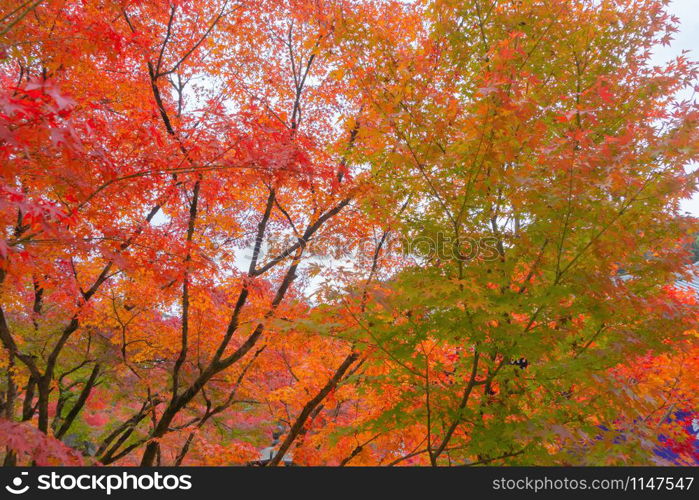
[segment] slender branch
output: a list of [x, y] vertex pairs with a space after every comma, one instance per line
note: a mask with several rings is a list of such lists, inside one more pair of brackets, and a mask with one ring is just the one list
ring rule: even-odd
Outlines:
[[[0, 37], [6, 34], [18, 23], [27, 15], [33, 11], [41, 4], [45, 1], [43, 0], [38, 0], [30, 6], [16, 18], [12, 21], [4, 28], [0, 32]], [[15, 10], [13, 13], [17, 11]]]
[[476, 380], [478, 369], [478, 365], [480, 354], [476, 349], [474, 356], [472, 368], [469, 380], [465, 389], [460, 403], [458, 407], [457, 415], [454, 419], [447, 431], [441, 443], [433, 453], [433, 457], [435, 462], [447, 446], [452, 436], [462, 419], [462, 412], [466, 406], [470, 396], [476, 384]]
[[177, 397], [180, 370], [186, 359], [188, 347], [189, 317], [190, 296], [189, 293], [189, 267], [191, 260], [191, 247], [196, 221], [201, 181], [198, 179], [194, 186], [192, 201], [190, 205], [187, 234], [186, 237], [186, 254], [184, 266], [185, 266], [182, 290], [182, 315], [181, 338], [181, 349], [173, 368], [172, 397], [173, 399]]
[[359, 354], [355, 352], [351, 352], [345, 359], [333, 375], [315, 397], [306, 403], [274, 457], [269, 461], [267, 465], [272, 466], [278, 465], [293, 442], [301, 431], [310, 414], [325, 398], [336, 386], [350, 366], [358, 359]]
[[95, 364], [88, 380], [85, 384], [76, 402], [73, 406], [55, 435], [56, 439], [61, 439], [69, 429], [77, 416], [82, 409], [90, 394], [95, 385], [100, 369], [100, 364]]

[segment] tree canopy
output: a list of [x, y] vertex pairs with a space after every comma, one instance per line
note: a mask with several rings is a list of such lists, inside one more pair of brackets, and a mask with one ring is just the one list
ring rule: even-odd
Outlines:
[[621, 464], [670, 463], [656, 451], [669, 446], [678, 465], [699, 461], [688, 424], [698, 414], [697, 297], [673, 283], [691, 277], [689, 259], [698, 221], [680, 211], [680, 202], [695, 191], [695, 177], [684, 168], [699, 159], [696, 101], [682, 96], [699, 88], [697, 63], [684, 53], [661, 67], [652, 63], [653, 48], [669, 42], [679, 23], [662, 0], [422, 0], [407, 2], [380, 0], [97, 0], [11, 0], [0, 6], [0, 366], [1, 437], [5, 464], [225, 465], [254, 463], [275, 436], [279, 441], [266, 465], [279, 465], [286, 454], [302, 465]]

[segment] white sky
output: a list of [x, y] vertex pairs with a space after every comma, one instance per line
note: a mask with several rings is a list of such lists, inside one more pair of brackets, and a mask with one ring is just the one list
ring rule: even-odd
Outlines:
[[[658, 63], [665, 61], [680, 54], [682, 50], [688, 50], [692, 51], [688, 55], [690, 59], [699, 59], [699, 0], [673, 0], [670, 5], [669, 11], [680, 19], [681, 23], [679, 32], [675, 34], [675, 38], [670, 47], [660, 47], [656, 50], [655, 57]], [[682, 209], [690, 213], [695, 216], [699, 217], [699, 193], [696, 193], [692, 199], [686, 200], [682, 203]], [[693, 168], [698, 167], [694, 164]]]

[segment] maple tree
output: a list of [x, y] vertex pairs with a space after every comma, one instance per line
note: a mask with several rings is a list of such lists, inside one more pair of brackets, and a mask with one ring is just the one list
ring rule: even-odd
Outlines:
[[697, 303], [693, 295], [672, 286], [679, 276], [690, 277], [688, 245], [697, 229], [695, 219], [680, 213], [679, 202], [693, 193], [694, 179], [683, 168], [697, 159], [697, 105], [676, 96], [697, 86], [697, 65], [684, 54], [661, 68], [649, 63], [654, 46], [668, 42], [678, 23], [660, 0], [470, 1], [171, 0], [17, 1], [0, 7], [0, 220], [0, 324], [4, 463], [75, 464], [209, 465], [254, 463], [275, 434], [279, 441], [265, 465], [279, 465], [287, 456], [305, 465], [598, 464], [664, 462], [654, 451], [666, 444], [683, 464], [698, 460], [686, 427], [697, 406]]

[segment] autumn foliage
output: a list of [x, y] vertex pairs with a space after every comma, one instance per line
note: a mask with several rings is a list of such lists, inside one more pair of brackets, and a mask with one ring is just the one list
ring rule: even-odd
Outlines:
[[404, 2], [381, 0], [38, 0], [7, 0], [0, 7], [0, 452], [5, 464], [259, 465], [260, 450], [276, 442], [268, 466], [290, 457], [298, 465], [537, 465], [692, 464], [699, 460], [691, 425], [699, 407], [697, 297], [673, 283], [693, 277], [688, 255], [698, 222], [680, 211], [679, 201], [692, 195], [696, 181], [684, 168], [699, 159], [696, 103], [684, 96], [697, 90], [698, 65], [685, 54], [660, 67], [650, 63], [654, 47], [668, 43], [678, 24], [661, 0], [439, 0]]

